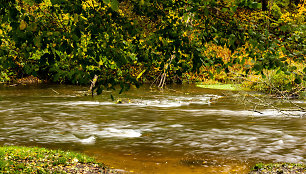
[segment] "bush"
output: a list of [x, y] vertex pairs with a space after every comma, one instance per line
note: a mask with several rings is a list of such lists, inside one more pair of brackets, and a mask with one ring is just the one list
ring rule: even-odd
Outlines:
[[271, 15], [272, 15], [274, 19], [278, 20], [282, 15], [281, 9], [280, 8], [277, 4], [273, 4], [271, 11]]

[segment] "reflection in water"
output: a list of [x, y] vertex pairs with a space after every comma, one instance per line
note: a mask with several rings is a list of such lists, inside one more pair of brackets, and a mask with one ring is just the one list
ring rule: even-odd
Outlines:
[[[53, 87], [59, 94], [54, 93], [49, 85], [44, 87], [0, 88], [0, 140], [1, 144], [34, 145], [80, 151], [95, 156], [100, 160], [115, 167], [139, 173], [204, 173], [240, 173], [247, 172], [250, 164], [261, 160], [295, 162], [306, 162], [306, 130], [305, 125], [306, 121], [304, 117], [285, 117], [272, 110], [261, 110], [260, 113], [251, 112], [248, 107], [238, 103], [233, 96], [225, 96], [219, 91], [201, 89], [190, 86], [181, 86], [176, 90], [160, 92], [156, 92], [144, 89], [132, 90], [120, 97], [122, 104], [117, 104], [109, 99], [109, 93], [94, 98], [88, 97], [75, 97], [80, 91], [85, 90], [80, 87], [73, 87], [65, 86]], [[304, 102], [294, 101], [302, 104]]]

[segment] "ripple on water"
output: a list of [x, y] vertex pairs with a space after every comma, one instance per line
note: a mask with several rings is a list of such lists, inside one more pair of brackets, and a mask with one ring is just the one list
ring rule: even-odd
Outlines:
[[140, 137], [142, 135], [140, 130], [126, 129], [107, 128], [103, 129], [105, 130], [93, 132], [95, 133], [93, 134], [99, 137], [110, 137], [127, 138], [133, 138]]
[[210, 109], [204, 108], [206, 109], [178, 109], [185, 112], [191, 112], [193, 116], [199, 116], [208, 115], [208, 116], [212, 115], [216, 115], [231, 116], [229, 117], [236, 116], [244, 116], [263, 117], [279, 117], [283, 118], [285, 115], [287, 119], [288, 118], [298, 118], [304, 116], [305, 116], [305, 112], [301, 111], [286, 111], [280, 112], [276, 110], [268, 109], [257, 111], [255, 112], [251, 110], [237, 110], [217, 109]]
[[174, 125], [170, 125], [168, 126], [174, 128], [178, 128], [185, 127], [183, 125], [179, 124], [172, 124]]
[[44, 105], [56, 105], [77, 106], [81, 105], [86, 106], [93, 106], [102, 105], [100, 106], [109, 105], [115, 105], [128, 106], [149, 107], [166, 107], [164, 108], [173, 107], [178, 107], [186, 105], [195, 104], [210, 104], [212, 101], [217, 99], [221, 97], [222, 96], [214, 95], [203, 95], [187, 96], [189, 97], [183, 96], [171, 96], [164, 95], [166, 96], [160, 96], [155, 99], [154, 98], [154, 97], [150, 99], [133, 99], [125, 98], [121, 99], [122, 103], [121, 104], [117, 104], [116, 102], [85, 101], [55, 102], [44, 103]]
[[[2, 101], [0, 107], [0, 141], [6, 142], [39, 143], [46, 143], [50, 144], [65, 143], [82, 148], [99, 147], [102, 143], [108, 148], [129, 149], [130, 151], [143, 150], [143, 153], [156, 150], [156, 153], [175, 151], [188, 152], [195, 153], [199, 152], [220, 155], [237, 156], [244, 159], [255, 158], [292, 162], [305, 161], [306, 144], [305, 139], [305, 118], [285, 117], [274, 110], [261, 110], [260, 113], [249, 111], [243, 108], [227, 106], [222, 103], [218, 105], [211, 104], [221, 96], [213, 95], [188, 95], [181, 96], [176, 95], [162, 95], [150, 96], [144, 99], [134, 99], [122, 98], [130, 103], [117, 104], [107, 101], [78, 101], [74, 98], [62, 98], [50, 97], [25, 99], [19, 103], [14, 100], [10, 101]], [[88, 98], [80, 98], [84, 100], [91, 100]]]

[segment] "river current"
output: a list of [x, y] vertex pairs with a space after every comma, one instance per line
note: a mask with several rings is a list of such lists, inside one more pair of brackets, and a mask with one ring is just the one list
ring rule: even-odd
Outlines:
[[[35, 146], [76, 151], [92, 155], [102, 162], [120, 171], [128, 171], [134, 173], [247, 173], [251, 165], [257, 162], [306, 162], [306, 140], [305, 113], [299, 112], [284, 114], [279, 112], [274, 108], [265, 108], [255, 107], [257, 100], [248, 103], [241, 99], [248, 95], [228, 91], [204, 89], [191, 85], [170, 86], [162, 91], [149, 89], [145, 86], [139, 89], [133, 89], [120, 95], [115, 91], [106, 91], [100, 96], [84, 96], [87, 87], [53, 85], [0, 87], [0, 145], [16, 145]], [[302, 100], [293, 100], [290, 102], [306, 107], [306, 102]], [[116, 101], [111, 101], [110, 92], [114, 95]]]

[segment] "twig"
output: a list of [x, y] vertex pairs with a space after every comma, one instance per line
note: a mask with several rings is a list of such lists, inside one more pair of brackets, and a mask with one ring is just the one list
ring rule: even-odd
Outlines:
[[[280, 108], [256, 96], [251, 94], [247, 94], [249, 95], [255, 99], [259, 101], [257, 102], [256, 102], [248, 100], [245, 98], [241, 99], [244, 101], [248, 101], [246, 102], [252, 103], [254, 104], [254, 108], [253, 111], [255, 112], [259, 112], [256, 110], [257, 106], [259, 106], [270, 107], [281, 113], [281, 114], [289, 116], [293, 114], [289, 113], [285, 113], [288, 112], [297, 111], [302, 112], [306, 112], [306, 109], [303, 107], [297, 104], [292, 102], [289, 97], [282, 93], [279, 89], [275, 87], [272, 83], [270, 84], [267, 82], [259, 78], [256, 78], [259, 80], [264, 84], [268, 86], [274, 90], [279, 94], [282, 96], [282, 100], [288, 102], [293, 106], [299, 109], [286, 110]], [[251, 82], [255, 82], [250, 80], [243, 77], [239, 77], [242, 78], [244, 80], [250, 81]]]
[[51, 89], [52, 91], [57, 94], [61, 94], [52, 88]]
[[172, 54], [168, 64], [166, 64], [166, 66], [164, 68], [163, 73], [161, 77], [160, 83], [159, 83], [158, 87], [163, 88], [163, 87], [165, 83], [166, 77], [166, 72], [170, 66], [172, 61], [175, 57], [175, 54], [173, 54], [173, 56]]
[[161, 88], [163, 88], [166, 80], [166, 73], [171, 64], [172, 60], [175, 58], [175, 54], [171, 55], [171, 57], [169, 61], [169, 63], [167, 63], [163, 69], [163, 70], [158, 76], [152, 83], [150, 87], [156, 82], [159, 77], [161, 77], [160, 80], [158, 87]]
[[92, 82], [89, 90], [91, 93], [93, 97], [94, 89], [95, 85], [98, 79], [98, 77], [99, 76], [95, 75], [92, 81], [90, 82]]

